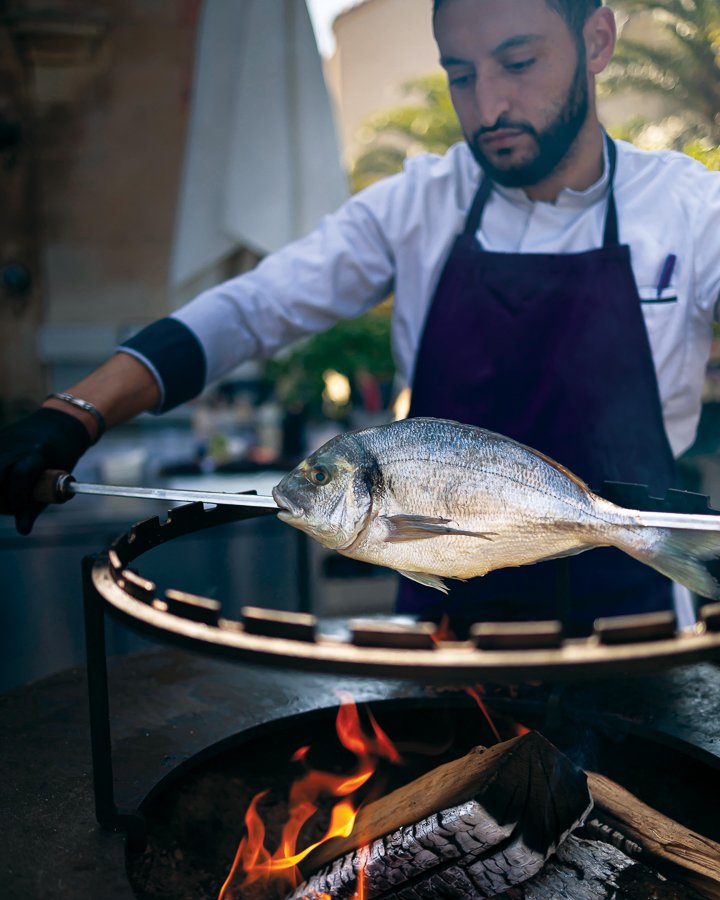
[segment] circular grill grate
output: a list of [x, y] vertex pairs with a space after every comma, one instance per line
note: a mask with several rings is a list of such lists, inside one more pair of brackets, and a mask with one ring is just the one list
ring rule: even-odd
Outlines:
[[236, 507], [205, 507], [199, 502], [171, 509], [165, 522], [152, 518], [140, 523], [116, 539], [109, 550], [96, 556], [91, 569], [92, 584], [109, 612], [132, 627], [166, 641], [231, 658], [281, 667], [356, 675], [414, 679], [430, 682], [518, 682], [526, 680], [560, 680], [644, 671], [720, 657], [720, 603], [702, 606], [698, 622], [692, 628], [679, 630], [671, 611], [597, 620], [592, 634], [585, 638], [565, 638], [560, 621], [509, 623], [477, 623], [466, 641], [446, 641], [431, 623], [378, 618], [327, 623], [309, 614], [284, 612], [258, 607], [244, 607], [240, 621], [224, 618], [219, 601], [168, 588], [160, 597], [155, 584], [127, 567], [144, 553], [175, 538], [215, 526], [274, 513], [270, 510]]

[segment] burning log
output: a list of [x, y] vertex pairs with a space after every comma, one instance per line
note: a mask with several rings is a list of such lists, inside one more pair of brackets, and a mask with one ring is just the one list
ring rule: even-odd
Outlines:
[[686, 884], [670, 880], [644, 865], [612, 844], [571, 834], [541, 871], [531, 879], [497, 896], [497, 900], [649, 900], [702, 900], [710, 895], [697, 892]]
[[705, 897], [720, 900], [720, 844], [688, 829], [643, 803], [628, 791], [604, 776], [594, 773], [588, 773], [589, 786], [597, 807], [608, 822], [613, 823], [618, 830], [640, 847], [642, 856], [658, 868], [678, 874], [686, 884], [692, 885]]
[[[543, 854], [530, 844], [527, 835], [538, 835], [528, 818], [516, 815], [525, 797], [527, 814], [557, 809], [561, 797], [571, 818], [582, 804], [577, 772], [565, 758], [535, 733], [484, 751], [479, 747], [462, 759], [444, 766], [362, 810], [352, 836], [330, 842], [308, 858], [302, 868], [321, 867], [289, 900], [338, 900], [355, 896], [362, 878], [364, 898], [382, 900], [434, 900], [439, 897], [476, 898], [496, 896], [511, 900], [611, 900], [654, 897], [658, 900], [720, 899], [720, 845], [659, 813], [604, 776], [590, 773], [587, 780], [601, 821], [595, 819], [581, 832], [572, 835], [573, 823], [563, 833], [560, 815], [555, 820], [556, 839], [546, 831], [547, 851]], [[469, 791], [473, 798], [434, 814], [424, 815], [430, 808], [454, 802]], [[545, 775], [534, 780], [520, 768]], [[576, 825], [586, 816], [588, 807], [581, 810]], [[506, 802], [497, 807], [504, 791], [508, 791]], [[576, 779], [567, 788], [568, 771]], [[578, 805], [573, 815], [571, 796]]]
[[464, 757], [440, 767], [361, 810], [350, 838], [328, 840], [302, 863], [304, 873], [320, 869], [287, 900], [322, 897], [341, 900], [355, 896], [361, 877], [365, 899], [430, 900], [441, 897], [476, 898], [498, 894], [535, 875], [568, 834], [583, 822], [592, 805], [585, 774], [535, 731], [487, 749], [477, 747]]

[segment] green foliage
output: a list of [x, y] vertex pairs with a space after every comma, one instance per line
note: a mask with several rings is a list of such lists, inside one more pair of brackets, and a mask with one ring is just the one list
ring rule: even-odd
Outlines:
[[[713, 146], [707, 139], [699, 138], [688, 139], [688, 130], [681, 125], [674, 128], [661, 128], [665, 122], [660, 124], [660, 130], [666, 139], [664, 145], [669, 149], [678, 149], [702, 163], [710, 170], [720, 170], [720, 146]], [[624, 140], [642, 146], [646, 143], [647, 134], [648, 130], [654, 127], [648, 120], [640, 116], [636, 116], [620, 125], [610, 128], [609, 132], [613, 138]]]
[[677, 135], [675, 145], [679, 147], [693, 139], [704, 138], [714, 146], [720, 143], [720, 0], [618, 0], [617, 10], [631, 14], [646, 13], [651, 14], [654, 27], [647, 40], [620, 38], [614, 58], [603, 80], [602, 87], [605, 92], [630, 88], [662, 94], [670, 101], [687, 124], [685, 134]]
[[451, 103], [445, 74], [435, 73], [409, 81], [403, 85], [403, 93], [409, 98], [407, 103], [370, 117], [360, 131], [360, 137], [369, 148], [357, 158], [350, 173], [353, 190], [358, 191], [381, 178], [401, 171], [403, 163], [407, 156], [418, 152], [444, 153], [450, 146], [464, 138]]
[[688, 144], [683, 148], [686, 153], [701, 162], [708, 168], [713, 170], [720, 171], [720, 146], [710, 146], [700, 141], [695, 141]]
[[333, 369], [347, 376], [351, 382], [358, 371], [366, 371], [382, 381], [391, 379], [394, 371], [390, 337], [391, 305], [386, 302], [358, 318], [340, 321], [326, 332], [315, 335], [295, 345], [289, 352], [267, 363], [266, 375], [278, 384], [278, 391], [287, 405], [301, 404], [317, 414], [322, 407], [323, 373], [329, 369]]

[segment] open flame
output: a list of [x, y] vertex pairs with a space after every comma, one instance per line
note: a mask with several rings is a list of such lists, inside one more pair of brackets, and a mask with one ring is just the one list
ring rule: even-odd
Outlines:
[[[350, 836], [361, 804], [353, 802], [352, 795], [367, 783], [375, 772], [380, 758], [399, 765], [402, 759], [397, 749], [369, 711], [367, 715], [373, 733], [369, 736], [363, 729], [357, 707], [349, 694], [342, 694], [336, 721], [336, 731], [341, 744], [358, 758], [355, 768], [350, 774], [338, 775], [312, 769], [306, 761], [310, 747], [300, 747], [291, 759], [307, 766], [307, 771], [291, 786], [288, 805], [289, 817], [283, 829], [279, 845], [272, 854], [265, 846], [265, 827], [258, 810], [259, 803], [268, 792], [261, 792], [254, 796], [245, 815], [246, 834], [241, 840], [230, 872], [221, 889], [218, 900], [229, 900], [242, 896], [240, 890], [262, 879], [283, 879], [291, 888], [297, 884], [299, 863], [320, 845], [333, 838]], [[302, 828], [319, 809], [318, 800], [322, 796], [338, 798], [330, 813], [330, 822], [324, 836], [318, 841], [298, 852], [297, 843]], [[356, 898], [362, 900], [365, 893], [361, 869], [358, 879]], [[325, 894], [311, 900], [330, 900]]]
[[[352, 833], [358, 813], [363, 804], [353, 796], [371, 780], [381, 759], [397, 764], [404, 762], [397, 748], [377, 722], [370, 711], [365, 710], [371, 733], [365, 733], [357, 707], [351, 695], [340, 692], [341, 703], [336, 716], [336, 732], [341, 745], [356, 756], [357, 763], [351, 772], [340, 775], [313, 769], [307, 759], [310, 750], [307, 746], [298, 748], [290, 759], [306, 767], [306, 772], [291, 785], [288, 803], [289, 814], [276, 850], [272, 853], [265, 847], [266, 829], [257, 807], [269, 791], [260, 792], [252, 798], [245, 815], [245, 834], [240, 842], [229, 874], [219, 893], [218, 900], [240, 900], [244, 889], [263, 880], [268, 883], [271, 878], [278, 888], [294, 889], [302, 875], [297, 867], [312, 851], [332, 838], [347, 837]], [[320, 799], [328, 797], [336, 799], [330, 814], [330, 821], [323, 838], [301, 850], [297, 849], [302, 829], [320, 807]], [[483, 698], [485, 691], [481, 685], [464, 688], [476, 702], [498, 743], [503, 740]], [[364, 900], [366, 893], [364, 870], [368, 847], [358, 849], [360, 864], [354, 900]], [[511, 728], [516, 735], [527, 734], [528, 728], [514, 721]], [[332, 900], [328, 894], [316, 893], [306, 900]], [[372, 798], [365, 792], [366, 800]]]
[[444, 641], [454, 640], [455, 636], [450, 626], [450, 619], [448, 615], [444, 613], [434, 632], [431, 634], [431, 638], [436, 645], [440, 645]]
[[482, 698], [481, 693], [484, 693], [484, 688], [479, 685], [472, 687], [466, 687], [465, 689], [469, 696], [473, 698], [477, 704], [486, 720], [497, 742], [500, 743], [502, 739], [485, 703]]
[[[483, 699], [485, 692], [484, 686], [479, 685], [465, 687], [465, 691], [474, 699], [487, 722], [498, 744], [503, 740], [486, 704]], [[511, 730], [514, 736], [518, 737], [529, 733], [530, 729], [513, 719], [510, 723]]]

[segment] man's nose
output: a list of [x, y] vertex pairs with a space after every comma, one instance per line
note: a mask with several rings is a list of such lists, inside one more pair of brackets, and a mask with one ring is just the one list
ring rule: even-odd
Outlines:
[[500, 118], [509, 112], [510, 104], [508, 93], [498, 79], [489, 76], [477, 78], [475, 87], [476, 105], [479, 115], [480, 128], [493, 128]]

